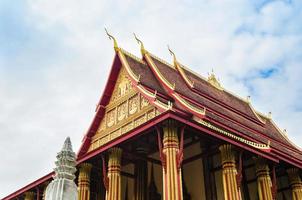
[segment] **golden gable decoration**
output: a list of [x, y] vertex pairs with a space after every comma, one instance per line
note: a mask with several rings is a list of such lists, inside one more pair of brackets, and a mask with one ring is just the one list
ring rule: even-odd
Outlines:
[[122, 67], [119, 74], [118, 78], [109, 103], [106, 107], [105, 114], [95, 135], [92, 139], [91, 147], [89, 147], [89, 151], [96, 149], [101, 146], [120, 136], [125, 134], [144, 123], [150, 120], [156, 116], [160, 114], [160, 112], [132, 87], [131, 82], [128, 78], [124, 67]]

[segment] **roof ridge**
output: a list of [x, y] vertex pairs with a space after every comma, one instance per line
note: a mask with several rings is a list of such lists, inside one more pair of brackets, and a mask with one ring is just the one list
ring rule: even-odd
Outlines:
[[[284, 139], [285, 139], [298, 150], [302, 151], [302, 148], [298, 146], [289, 139], [287, 135], [286, 135], [284, 131], [283, 132], [277, 124], [276, 124], [274, 120], [270, 118], [269, 120], [276, 129], [281, 135]], [[289, 146], [288, 144], [287, 146]]]
[[[247, 104], [251, 110], [252, 112], [259, 121], [264, 124], [265, 123], [257, 113], [257, 110], [252, 107], [251, 102], [250, 102], [246, 99], [226, 89], [222, 86], [219, 87], [221, 87], [223, 92], [225, 91], [227, 93], [231, 95], [241, 101]], [[188, 71], [196, 76], [201, 79], [209, 83], [208, 79], [204, 77], [196, 72], [192, 70], [188, 67], [179, 62], [178, 63], [183, 69]], [[154, 58], [166, 65], [177, 71], [176, 67], [164, 60], [153, 54], [149, 52], [148, 53], [149, 55]], [[214, 85], [210, 84], [208, 84], [214, 88], [216, 88]], [[235, 108], [234, 108], [234, 109], [238, 110]]]
[[[271, 120], [269, 117], [259, 111], [258, 111], [254, 108], [249, 100], [242, 97], [224, 88], [223, 87], [223, 91], [225, 91], [225, 93], [230, 95], [242, 102], [246, 104], [251, 110], [252, 112], [258, 120], [264, 124], [265, 124], [265, 119], [267, 119]], [[179, 65], [185, 70], [191, 73], [202, 80], [208, 83], [210, 83], [209, 82], [206, 77], [203, 76], [194, 71], [188, 67], [178, 62]], [[164, 64], [169, 67], [177, 71], [177, 68], [163, 59], [149, 52], [147, 53], [153, 58]], [[122, 48], [122, 52], [130, 56], [141, 63], [145, 65], [147, 65], [147, 63], [143, 60], [132, 54], [123, 49]], [[273, 123], [276, 128], [277, 128], [279, 133], [291, 144], [293, 144], [293, 146], [299, 150], [300, 150], [300, 147], [299, 147], [289, 140], [289, 139], [278, 127], [275, 123]], [[214, 88], [216, 87], [211, 84], [208, 85], [210, 85]]]
[[[224, 89], [222, 91], [227, 93], [228, 94], [229, 94], [241, 101], [247, 104], [250, 108], [256, 117], [260, 122], [264, 123], [264, 120], [258, 115], [259, 111], [258, 111], [253, 107], [251, 102], [250, 102], [246, 99], [225, 88], [222, 86], [220, 86]], [[201, 79], [207, 82], [209, 81], [204, 77], [196, 72], [192, 70], [188, 67], [180, 63], [179, 63], [183, 69], [187, 70], [188, 71], [196, 76]], [[268, 117], [263, 114], [260, 114], [264, 116], [263, 117], [267, 118]], [[212, 87], [216, 87], [211, 84], [208, 85], [211, 85]]]
[[[194, 71], [188, 67], [180, 63], [179, 63], [183, 68], [196, 76], [201, 79], [207, 82], [208, 82], [207, 78]], [[249, 103], [246, 99], [225, 88], [222, 86], [221, 86], [225, 92], [244, 102], [247, 103]], [[213, 84], [212, 87], [214, 87]]]
[[163, 59], [149, 52], [147, 53], [152, 57], [156, 59], [164, 64], [165, 64], [175, 70], [176, 70], [175, 66], [174, 66]]
[[124, 56], [124, 52], [122, 51], [118, 52], [118, 54], [120, 58], [123, 66], [125, 67], [126, 71], [130, 77], [131, 82], [135, 81], [137, 83], [133, 85], [138, 91], [140, 93], [149, 100], [151, 104], [152, 104], [160, 110], [167, 111], [167, 110], [171, 110], [173, 106], [171, 102], [168, 102], [168, 104], [166, 104], [160, 101], [157, 97], [157, 92], [156, 90], [154, 94], [146, 89], [145, 88], [141, 83], [140, 85], [140, 75], [136, 75], [132, 70], [128, 62]]
[[146, 62], [142, 59], [135, 55], [129, 52], [122, 48], [119, 49], [125, 54], [134, 59], [142, 64], [146, 65]]

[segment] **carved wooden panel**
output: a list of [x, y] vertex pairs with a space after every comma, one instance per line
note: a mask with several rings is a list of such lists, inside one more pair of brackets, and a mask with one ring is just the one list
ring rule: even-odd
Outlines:
[[111, 98], [109, 103], [106, 107], [105, 114], [95, 135], [92, 139], [92, 142], [89, 151], [93, 150], [126, 133], [143, 124], [161, 113], [153, 106], [141, 95], [133, 88], [130, 81], [127, 76], [125, 69], [122, 67], [119, 75]]

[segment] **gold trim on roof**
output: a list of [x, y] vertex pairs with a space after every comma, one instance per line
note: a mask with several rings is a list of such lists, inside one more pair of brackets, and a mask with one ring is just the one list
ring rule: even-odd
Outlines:
[[[188, 67], [182, 64], [178, 63], [179, 64], [180, 64], [182, 68], [191, 73], [197, 77], [205, 81], [207, 81], [207, 78], [202, 76], [194, 71], [192, 70]], [[247, 99], [240, 96], [224, 88], [223, 87], [223, 91], [231, 95], [241, 101], [244, 101], [242, 102], [248, 103]], [[256, 112], [259, 114], [259, 113], [257, 110]], [[265, 118], [264, 114], [260, 114], [263, 115]]]
[[148, 54], [145, 54], [145, 58], [146, 58], [148, 62], [152, 67], [158, 76], [162, 81], [166, 85], [172, 90], [176, 89], [175, 88], [175, 83], [172, 85], [161, 73], [157, 67], [153, 62], [151, 58], [150, 58]]
[[120, 50], [121, 51], [128, 56], [132, 58], [138, 62], [144, 65], [146, 65], [146, 62], [144, 61], [140, 58], [129, 52], [122, 48], [119, 48]]
[[302, 148], [298, 146], [289, 139], [288, 136], [286, 129], [282, 130], [278, 127], [274, 120], [272, 118], [270, 119], [269, 119], [272, 124], [283, 137], [283, 138], [291, 144], [296, 148], [301, 151], [302, 151]]
[[155, 59], [161, 62], [166, 65], [175, 70], [175, 66], [172, 65], [168, 62], [153, 54], [149, 52], [148, 53], [149, 55]]
[[176, 57], [175, 53], [171, 50], [169, 46], [168, 45], [168, 49], [170, 53], [173, 57], [173, 62], [175, 67], [185, 81], [189, 87], [194, 88], [194, 82], [189, 79], [185, 73], [180, 65], [179, 65], [177, 60]]
[[179, 95], [175, 93], [171, 94], [180, 102], [186, 106], [188, 108], [194, 112], [198, 113], [200, 115], [205, 115], [206, 113], [206, 109], [201, 109], [192, 104], [188, 102]]
[[264, 120], [259, 116], [254, 108], [251, 103], [248, 103], [249, 106], [253, 113], [260, 122], [264, 124], [267, 122]]
[[126, 60], [126, 59], [121, 51], [118, 51], [118, 54], [122, 62], [122, 64], [126, 69], [128, 73], [131, 77], [133, 79], [137, 82], [141, 81], [140, 80], [140, 76], [138, 76], [133, 72], [128, 63]]
[[257, 149], [264, 150], [270, 150], [270, 141], [269, 139], [267, 144], [263, 144], [254, 142], [248, 140], [233, 134], [218, 127], [210, 123], [203, 120], [198, 119], [194, 118], [194, 120], [200, 124], [201, 124], [209, 128], [230, 138], [234, 139], [238, 141], [246, 144]]
[[171, 94], [171, 95], [181, 103], [184, 108], [189, 110], [194, 113], [200, 116], [200, 115], [203, 116], [205, 115], [205, 109], [201, 109], [194, 105], [188, 102], [184, 99], [178, 94], [174, 91], [175, 89], [175, 83], [172, 85], [161, 73], [154, 62], [153, 63], [152, 57], [151, 59], [148, 52], [146, 55], [145, 53], [145, 59], [146, 59], [148, 64], [151, 65], [152, 68], [162, 82], [172, 91]]
[[133, 72], [126, 59], [122, 51], [118, 51], [118, 54], [121, 60], [122, 64], [125, 68], [131, 78], [136, 81], [137, 85], [136, 86], [139, 90], [141, 92], [147, 96], [155, 100], [152, 102], [157, 106], [166, 111], [172, 109], [173, 105], [171, 102], [168, 102], [168, 104], [164, 104], [166, 103], [159, 101], [161, 100], [156, 99], [156, 95], [157, 91], [155, 91], [154, 95], [153, 93], [147, 90], [139, 83], [140, 79], [140, 75], [138, 76]]

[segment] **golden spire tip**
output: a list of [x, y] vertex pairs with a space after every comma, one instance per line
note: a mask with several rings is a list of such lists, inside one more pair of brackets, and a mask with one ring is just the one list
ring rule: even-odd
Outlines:
[[118, 41], [114, 38], [116, 37], [114, 37], [110, 34], [106, 28], [107, 27], [104, 28], [106, 33], [110, 40], [113, 40], [114, 44], [114, 49], [117, 51], [119, 48], [117, 42]]
[[170, 49], [169, 45], [167, 45], [169, 51], [172, 56], [173, 56], [174, 64], [175, 66], [177, 63], [177, 61], [175, 53]]
[[144, 54], [146, 53], [146, 50], [145, 50], [143, 42], [137, 37], [135, 33], [133, 33], [135, 38], [138, 43], [139, 45], [140, 43], [141, 49], [141, 53]]

